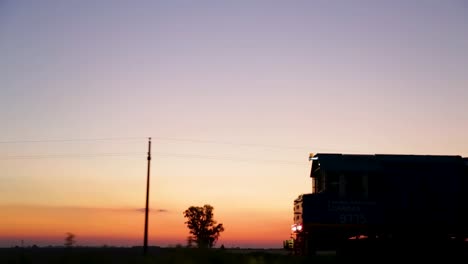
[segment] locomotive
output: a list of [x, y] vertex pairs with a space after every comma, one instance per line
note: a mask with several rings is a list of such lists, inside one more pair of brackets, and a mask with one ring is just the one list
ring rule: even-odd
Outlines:
[[468, 159], [461, 156], [374, 154], [367, 155], [326, 153], [310, 154], [312, 186], [311, 193], [301, 194], [294, 201], [294, 216], [291, 228], [291, 239], [284, 245], [298, 255], [312, 255], [321, 250], [337, 250], [344, 251], [351, 245], [384, 245], [405, 245], [410, 246], [416, 243], [427, 245], [440, 245], [450, 243], [461, 245], [468, 241]]

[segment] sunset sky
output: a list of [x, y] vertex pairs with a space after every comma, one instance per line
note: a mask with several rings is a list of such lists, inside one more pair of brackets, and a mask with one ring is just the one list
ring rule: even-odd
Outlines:
[[410, 154], [446, 154], [468, 156], [468, 5], [466, 1], [251, 1], [23, 1], [0, 1], [0, 247], [18, 245], [22, 239], [26, 245], [62, 245], [66, 232], [75, 233], [79, 245], [141, 245], [143, 241], [147, 137], [152, 137], [150, 245], [185, 244], [188, 233], [182, 212], [192, 205], [213, 204], [215, 217], [226, 229], [217, 245], [249, 247], [282, 247], [282, 240], [289, 238], [293, 214], [292, 202], [297, 196], [311, 191], [309, 152]]

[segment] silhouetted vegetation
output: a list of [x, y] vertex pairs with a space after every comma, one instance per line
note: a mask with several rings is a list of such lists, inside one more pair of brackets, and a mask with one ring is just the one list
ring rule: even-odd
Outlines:
[[218, 224], [213, 218], [213, 212], [214, 208], [210, 205], [204, 205], [203, 207], [191, 206], [184, 213], [184, 217], [188, 219], [185, 223], [189, 229], [191, 234], [188, 238], [188, 245], [190, 246], [194, 243], [200, 248], [212, 248], [215, 244], [224, 228], [222, 223]]
[[247, 249], [235, 248], [216, 249], [170, 248], [149, 247], [148, 256], [144, 258], [141, 253], [142, 247], [125, 248], [113, 247], [104, 248], [100, 247], [74, 247], [73, 250], [57, 247], [19, 248], [0, 248], [0, 263], [11, 264], [125, 264], [231, 264], [284, 264], [289, 263], [293, 264], [312, 263], [316, 264], [335, 263], [396, 263], [406, 260], [412, 263], [426, 263], [435, 262], [434, 259], [438, 259], [437, 263], [466, 263], [466, 249], [463, 254], [454, 255], [449, 252], [445, 254], [438, 254], [438, 258], [434, 258], [434, 251], [423, 251], [416, 254], [407, 254], [412, 252], [388, 250], [382, 254], [370, 251], [354, 250], [345, 256], [340, 256], [329, 252], [314, 256], [295, 256], [282, 249]]
[[70, 232], [66, 234], [65, 242], [64, 244], [67, 248], [71, 248], [72, 247], [76, 244], [76, 240], [75, 237], [76, 237], [72, 232], [71, 234]]
[[238, 250], [226, 248], [225, 250], [215, 249], [171, 248], [162, 248], [150, 247], [148, 257], [143, 257], [141, 253], [141, 247], [129, 248], [119, 248], [115, 247], [103, 248], [98, 248], [74, 247], [74, 251], [68, 251], [62, 248], [40, 248], [35, 250], [30, 248], [20, 249], [11, 248], [7, 249], [0, 249], [0, 263], [11, 264], [21, 264], [25, 263], [34, 264], [136, 264], [240, 264], [299, 264], [312, 262], [317, 264], [334, 262], [334, 256], [317, 256], [310, 258], [286, 255], [282, 250], [252, 250], [238, 249]]

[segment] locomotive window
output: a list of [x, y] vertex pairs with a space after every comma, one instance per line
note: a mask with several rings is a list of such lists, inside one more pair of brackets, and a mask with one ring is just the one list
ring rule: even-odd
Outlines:
[[314, 179], [315, 181], [313, 185], [314, 189], [314, 193], [318, 193], [323, 191], [325, 188], [325, 181], [323, 173], [319, 173]]
[[348, 176], [347, 174], [346, 185], [346, 192], [348, 197], [353, 198], [363, 198], [367, 196], [367, 191], [365, 187], [368, 184], [363, 182], [367, 180], [367, 176], [359, 174], [349, 174]]
[[327, 186], [326, 188], [327, 192], [331, 193], [332, 194], [338, 194], [339, 192], [339, 174], [335, 173], [331, 173], [326, 176], [328, 176], [326, 180], [327, 182]]

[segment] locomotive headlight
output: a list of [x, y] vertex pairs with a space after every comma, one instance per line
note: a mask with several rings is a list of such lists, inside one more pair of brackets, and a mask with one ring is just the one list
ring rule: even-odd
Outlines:
[[302, 229], [302, 225], [299, 225], [296, 227], [297, 231], [301, 231]]
[[318, 160], [318, 157], [314, 157], [314, 155], [315, 154], [311, 153], [309, 155], [309, 161], [316, 160]]

